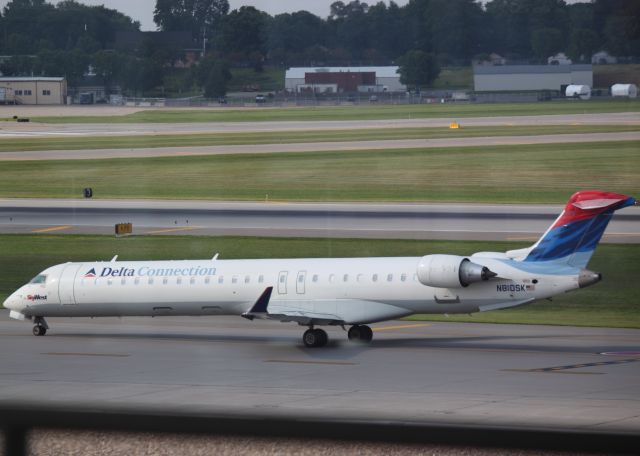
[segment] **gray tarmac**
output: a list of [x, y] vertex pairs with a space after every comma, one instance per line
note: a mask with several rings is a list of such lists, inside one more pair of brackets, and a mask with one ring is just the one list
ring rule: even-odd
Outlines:
[[[0, 233], [13, 233], [113, 234], [115, 223], [133, 222], [134, 234], [147, 235], [245, 235], [249, 236], [373, 238], [397, 239], [499, 240], [536, 241], [561, 212], [563, 206], [553, 205], [424, 204], [291, 203], [225, 202], [195, 201], [123, 200], [0, 199]], [[615, 215], [606, 232], [602, 242], [629, 243], [640, 243], [640, 207], [630, 207]]]
[[638, 433], [640, 426], [640, 330], [619, 329], [394, 321], [374, 325], [374, 340], [370, 346], [351, 345], [340, 328], [329, 329], [330, 344], [324, 349], [306, 349], [301, 342], [302, 327], [267, 321], [248, 322], [238, 317], [83, 319], [48, 319], [52, 330], [44, 337], [32, 337], [29, 323], [8, 321], [7, 311], [0, 311], [0, 401], [26, 401], [46, 404], [141, 407], [148, 409], [278, 416], [301, 415], [329, 419], [398, 420], [414, 422], [514, 426]]
[[[393, 128], [448, 127], [451, 122], [459, 122], [461, 126], [495, 126], [572, 125], [640, 125], [640, 114], [636, 112], [623, 113], [521, 116], [476, 117], [460, 118], [453, 117], [370, 120], [271, 121], [259, 122], [212, 122], [190, 123], [138, 123], [80, 124], [47, 124], [34, 122], [24, 123], [4, 122], [0, 123], [0, 137], [47, 137], [125, 135], [219, 133], [252, 132], [297, 131], [342, 130], [380, 128]], [[88, 111], [86, 115], [102, 115], [101, 112]], [[39, 115], [52, 115], [46, 112]]]
[[294, 153], [329, 151], [384, 150], [403, 149], [490, 146], [598, 142], [625, 141], [640, 141], [640, 132], [617, 132], [615, 133], [566, 134], [524, 136], [467, 137], [461, 138], [417, 139], [395, 140], [322, 142], [279, 144], [259, 144], [208, 146], [141, 148], [129, 149], [54, 150], [35, 151], [7, 152], [0, 153], [0, 161], [65, 160], [76, 160], [128, 158], [163, 157], [244, 154]]

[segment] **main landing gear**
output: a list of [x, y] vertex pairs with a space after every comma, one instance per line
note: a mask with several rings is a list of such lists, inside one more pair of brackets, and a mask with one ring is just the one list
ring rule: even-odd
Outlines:
[[34, 320], [33, 335], [36, 336], [43, 336], [46, 334], [48, 327], [49, 329], [48, 325], [43, 317], [35, 317]]
[[[314, 348], [326, 346], [328, 341], [328, 335], [324, 330], [311, 327], [303, 334], [303, 342], [306, 347]], [[348, 332], [348, 337], [349, 341], [364, 344], [369, 344], [374, 336], [372, 330], [369, 326], [363, 325], [353, 325]]]
[[320, 329], [313, 329], [312, 327], [303, 333], [303, 341], [306, 347], [322, 347], [326, 345], [328, 341], [328, 335], [324, 330]]

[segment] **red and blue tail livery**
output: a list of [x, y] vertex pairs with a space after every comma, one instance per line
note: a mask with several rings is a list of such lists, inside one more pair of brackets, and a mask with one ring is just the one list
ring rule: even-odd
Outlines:
[[537, 262], [550, 261], [561, 262], [570, 266], [582, 268], [586, 266], [615, 211], [639, 203], [633, 198], [617, 193], [589, 190], [576, 192], [568, 202], [563, 211], [555, 222], [532, 248], [524, 260], [526, 262]]

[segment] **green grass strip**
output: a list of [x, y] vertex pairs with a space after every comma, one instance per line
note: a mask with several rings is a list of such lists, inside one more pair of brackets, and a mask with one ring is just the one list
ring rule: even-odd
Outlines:
[[34, 117], [33, 121], [52, 123], [148, 123], [225, 122], [325, 120], [357, 120], [423, 118], [437, 118], [441, 117], [458, 119], [468, 117], [550, 115], [626, 112], [640, 112], [640, 100], [622, 99], [620, 100], [593, 100], [589, 101], [575, 100], [567, 100], [551, 102], [523, 103], [470, 104], [460, 103], [404, 105], [367, 105], [332, 107], [270, 108], [241, 109], [223, 108], [208, 110], [174, 110], [166, 109], [142, 111], [123, 116]]
[[640, 185], [640, 141], [619, 142], [420, 149], [305, 153], [253, 154], [88, 160], [2, 162], [0, 169], [0, 197], [53, 198], [78, 198], [84, 187], [93, 187], [95, 198], [149, 198], [227, 200], [265, 200], [300, 201], [404, 201], [526, 203], [564, 203], [569, 195], [580, 189], [603, 189], [637, 196]]
[[450, 130], [447, 126], [423, 128], [401, 128], [345, 130], [298, 131], [201, 134], [164, 134], [124, 136], [63, 137], [45, 138], [5, 138], [0, 143], [0, 152], [52, 150], [121, 149], [168, 147], [186, 147], [219, 145], [272, 144], [377, 140], [462, 138], [467, 137], [526, 136], [540, 135], [598, 133], [640, 131], [640, 125], [557, 125], [478, 127], [466, 127]]
[[[117, 253], [121, 260], [199, 259], [212, 257], [214, 253], [220, 252], [220, 259], [253, 258], [388, 256], [420, 256], [432, 253], [443, 253], [467, 255], [477, 251], [504, 251], [525, 246], [521, 243], [496, 242], [329, 239], [309, 239], [169, 236], [116, 238], [104, 236], [48, 235], [0, 235], [0, 300], [4, 300], [12, 292], [42, 270], [52, 265], [70, 261], [83, 261], [108, 260]], [[545, 301], [518, 308], [450, 318], [429, 316], [430, 320], [519, 323], [640, 328], [640, 306], [638, 302], [637, 278], [640, 274], [640, 245], [619, 245], [605, 244], [599, 246], [588, 268], [604, 273], [604, 280], [595, 286], [558, 296], [551, 302]]]

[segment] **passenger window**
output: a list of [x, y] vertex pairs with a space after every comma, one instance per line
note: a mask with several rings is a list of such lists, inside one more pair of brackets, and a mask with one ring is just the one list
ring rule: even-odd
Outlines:
[[279, 280], [281, 284], [282, 283], [285, 283], [286, 277], [285, 275], [281, 275]]
[[149, 278], [148, 280], [148, 284], [151, 285], [154, 283], [154, 279], [153, 278]]
[[263, 283], [264, 279], [264, 276], [263, 275], [259, 275], [258, 281], [259, 283]]
[[107, 283], [110, 287], [113, 283], [113, 280], [111, 278], [107, 280]]
[[176, 282], [177, 284], [181, 284], [182, 282], [182, 278], [178, 277]]
[[219, 285], [220, 284], [223, 284], [224, 282], [224, 277], [222, 276], [220, 276], [218, 280]]
[[343, 277], [343, 282], [347, 282], [348, 280], [348, 274], [345, 274]]
[[357, 278], [357, 282], [364, 282], [364, 275], [362, 274], [358, 274]]
[[137, 285], [140, 283], [140, 279], [139, 278], [135, 278], [134, 282], [136, 286]]
[[333, 274], [332, 273], [329, 277], [329, 282], [331, 283], [335, 282], [335, 275]]
[[312, 281], [314, 282], [318, 282], [318, 275], [316, 274], [314, 275], [313, 276]]
[[372, 279], [373, 282], [377, 282], [378, 278], [378, 274], [373, 274]]
[[407, 277], [407, 275], [403, 273], [401, 276], [401, 281], [404, 282], [406, 281]]
[[209, 284], [210, 283], [210, 279], [211, 278], [207, 277], [205, 279], [205, 284]]
[[193, 278], [190, 278], [190, 283], [191, 285], [195, 284], [195, 278], [191, 277]]
[[163, 278], [163, 283], [165, 286], [168, 282], [168, 279], [166, 278], [167, 277]]
[[238, 276], [233, 276], [232, 279], [232, 283], [234, 284], [238, 283]]
[[392, 282], [393, 280], [393, 274], [388, 274], [387, 279], [388, 282]]
[[127, 279], [123, 278], [121, 280], [121, 285], [126, 285], [126, 280]]
[[303, 283], [304, 281], [304, 275], [299, 275], [298, 277], [298, 281], [299, 283]]
[[245, 276], [245, 278], [244, 282], [246, 283], [250, 283], [250, 276], [246, 275], [248, 276]]

